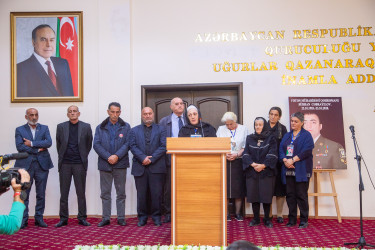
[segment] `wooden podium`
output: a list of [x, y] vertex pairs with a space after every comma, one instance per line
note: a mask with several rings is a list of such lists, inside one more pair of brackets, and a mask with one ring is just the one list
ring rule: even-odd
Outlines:
[[226, 159], [225, 154], [230, 152], [231, 147], [230, 142], [230, 138], [167, 138], [167, 153], [171, 155], [172, 205], [171, 203], [172, 214], [171, 245], [184, 245], [186, 244], [199, 245], [226, 246], [227, 242], [226, 209]]

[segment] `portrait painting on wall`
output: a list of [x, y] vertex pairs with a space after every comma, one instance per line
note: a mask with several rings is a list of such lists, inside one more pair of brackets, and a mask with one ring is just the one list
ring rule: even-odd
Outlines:
[[313, 159], [313, 169], [347, 169], [347, 164], [345, 148], [345, 143], [343, 123], [342, 104], [341, 97], [289, 97], [289, 110], [291, 115], [296, 112], [300, 112], [304, 113], [304, 128], [311, 133], [314, 140]]
[[83, 63], [82, 20], [82, 12], [11, 12], [11, 102], [60, 102], [83, 101]]

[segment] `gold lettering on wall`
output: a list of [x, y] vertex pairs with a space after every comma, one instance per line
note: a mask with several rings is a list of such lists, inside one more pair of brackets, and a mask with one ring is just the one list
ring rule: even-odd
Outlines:
[[[370, 26], [363, 26], [359, 25], [356, 27], [341, 27], [309, 29], [296, 29], [289, 31], [281, 30], [277, 30], [241, 32], [216, 32], [198, 33], [195, 38], [196, 44], [219, 43], [226, 43], [228, 44], [242, 42], [240, 49], [238, 51], [242, 51], [244, 42], [259, 41], [256, 46], [251, 48], [251, 55], [254, 55], [255, 48], [259, 51], [259, 44], [263, 44], [263, 51], [265, 55], [274, 58], [289, 56], [290, 59], [280, 62], [280, 65], [285, 65], [284, 71], [295, 72], [309, 70], [319, 70], [319, 73], [310, 73], [298, 75], [290, 75], [283, 72], [281, 77], [282, 81], [282, 85], [309, 85], [332, 84], [338, 84], [334, 75], [321, 73], [328, 69], [333, 70], [347, 70], [374, 69], [375, 65], [375, 61], [374, 56], [364, 54], [369, 58], [358, 58], [358, 56], [349, 56], [364, 50], [375, 52], [375, 42], [363, 42], [362, 37], [368, 37], [375, 36], [375, 29]], [[214, 72], [247, 72], [276, 71], [280, 70], [277, 61], [242, 61], [232, 62], [228, 59], [228, 61], [213, 63], [212, 68]], [[375, 83], [375, 75], [358, 72], [354, 75], [350, 74], [347, 79], [346, 84], [369, 83]], [[303, 40], [330, 39], [333, 43], [321, 42], [315, 44], [304, 41]], [[299, 44], [285, 44], [284, 39], [288, 36]], [[241, 52], [237, 53], [237, 48], [229, 49], [233, 52], [229, 57], [233, 55], [237, 57]], [[333, 40], [345, 38], [344, 42], [337, 42]], [[324, 55], [326, 58], [316, 58], [316, 55]], [[340, 55], [345, 55], [345, 58], [340, 58]]]

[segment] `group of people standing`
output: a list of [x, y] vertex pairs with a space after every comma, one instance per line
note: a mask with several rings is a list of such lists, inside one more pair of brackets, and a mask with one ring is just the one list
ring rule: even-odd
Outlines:
[[[167, 137], [231, 137], [231, 152], [226, 155], [227, 161], [227, 198], [235, 200], [235, 219], [239, 221], [244, 220], [241, 213], [242, 201], [245, 196], [252, 205], [254, 217], [250, 222], [250, 226], [260, 225], [260, 203], [263, 203], [264, 217], [264, 226], [273, 228], [271, 207], [273, 196], [276, 196], [277, 212], [277, 223], [284, 223], [282, 212], [285, 198], [289, 208], [287, 227], [297, 225], [297, 205], [301, 212], [299, 228], [306, 228], [308, 224], [308, 193], [309, 179], [312, 175], [313, 161], [312, 151], [314, 147], [314, 142], [310, 133], [303, 128], [304, 114], [297, 112], [291, 116], [291, 130], [288, 134], [286, 127], [279, 122], [283, 111], [278, 107], [272, 107], [269, 112], [269, 121], [259, 116], [254, 121], [254, 133], [249, 135], [248, 129], [244, 126], [237, 123], [237, 116], [232, 112], [226, 112], [221, 120], [225, 125], [219, 127], [217, 131], [210, 124], [203, 122], [199, 109], [193, 105], [188, 106], [184, 113], [184, 104], [181, 98], [175, 97], [171, 102], [172, 114], [162, 119], [160, 125], [167, 127]], [[167, 181], [170, 181], [170, 160], [168, 160], [168, 170]], [[226, 220], [232, 220], [229, 212]], [[170, 201], [170, 192], [168, 197]]]
[[[88, 227], [85, 195], [88, 158], [92, 145], [98, 156], [98, 169], [100, 173], [100, 184], [102, 204], [102, 220], [97, 226], [102, 227], [110, 224], [111, 208], [111, 191], [113, 182], [116, 190], [117, 223], [122, 226], [126, 226], [125, 213], [125, 187], [127, 170], [130, 166], [128, 152], [133, 153], [131, 173], [134, 177], [137, 191], [137, 202], [138, 226], [145, 226], [150, 215], [156, 227], [171, 221], [171, 165], [170, 156], [166, 154], [166, 137], [231, 137], [231, 153], [227, 153], [227, 199], [235, 199], [236, 220], [244, 220], [241, 214], [242, 200], [245, 196], [252, 205], [254, 217], [249, 226], [260, 225], [260, 202], [264, 209], [264, 224], [268, 227], [273, 227], [271, 209], [272, 197], [276, 195], [277, 209], [277, 222], [283, 223], [282, 208], [286, 196], [289, 209], [289, 220], [287, 226], [294, 226], [297, 221], [297, 204], [301, 211], [301, 221], [299, 227], [307, 227], [308, 208], [307, 191], [312, 169], [312, 152], [314, 142], [309, 132], [303, 129], [303, 114], [299, 113], [293, 114], [291, 120], [292, 131], [288, 133], [284, 125], [279, 122], [282, 114], [279, 107], [270, 108], [268, 123], [263, 117], [257, 117], [254, 122], [254, 133], [249, 135], [248, 129], [237, 122], [237, 116], [232, 112], [225, 113], [222, 119], [223, 125], [216, 129], [208, 123], [203, 122], [199, 109], [193, 105], [187, 107], [181, 98], [177, 97], [171, 100], [171, 114], [161, 119], [159, 124], [155, 123], [153, 110], [147, 106], [141, 110], [142, 124], [132, 128], [121, 117], [121, 105], [116, 102], [110, 103], [107, 111], [108, 117], [96, 127], [93, 139], [90, 125], [79, 120], [80, 113], [78, 107], [73, 105], [68, 108], [67, 115], [69, 120], [58, 125], [56, 134], [60, 187], [60, 220], [56, 227], [67, 226], [69, 217], [68, 200], [71, 181], [73, 177], [78, 200], [78, 223]], [[29, 158], [17, 160], [15, 165], [26, 169], [30, 174], [31, 185], [35, 182], [37, 199], [35, 213], [35, 226], [48, 227], [43, 219], [46, 186], [49, 170], [54, 167], [47, 149], [53, 144], [48, 127], [38, 123], [39, 115], [37, 109], [31, 108], [26, 111], [27, 124], [16, 128], [16, 145], [19, 152], [29, 152]], [[28, 226], [28, 212], [29, 188], [25, 202], [25, 209], [21, 228]], [[165, 216], [162, 222], [162, 210]]]
[[[254, 217], [250, 222], [249, 226], [256, 226], [260, 224], [260, 204], [263, 204], [264, 215], [263, 224], [269, 228], [273, 227], [271, 207], [273, 196], [276, 196], [277, 212], [277, 223], [284, 223], [282, 213], [285, 196], [289, 209], [288, 221], [286, 225], [290, 227], [297, 224], [297, 204], [301, 212], [299, 228], [306, 228], [308, 224], [308, 193], [309, 179], [312, 174], [312, 165], [314, 142], [310, 133], [303, 128], [304, 114], [297, 112], [291, 116], [291, 130], [288, 134], [286, 127], [279, 122], [283, 111], [278, 107], [272, 107], [269, 112], [269, 120], [267, 121], [262, 117], [256, 117], [254, 121], [254, 133], [249, 135], [248, 131], [243, 125], [237, 124], [237, 116], [231, 112], [225, 113], [221, 121], [226, 124], [217, 130], [217, 137], [230, 137], [232, 145], [231, 153], [227, 155], [227, 189], [228, 199], [233, 198], [235, 202], [236, 219], [240, 221], [244, 219], [240, 213], [242, 199], [246, 196], [247, 202], [251, 203]], [[228, 213], [228, 221], [231, 217]]]

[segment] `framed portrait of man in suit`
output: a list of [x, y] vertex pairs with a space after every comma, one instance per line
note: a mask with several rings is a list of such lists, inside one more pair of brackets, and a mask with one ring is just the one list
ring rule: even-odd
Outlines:
[[83, 67], [82, 12], [10, 12], [11, 22], [11, 102], [62, 102], [83, 101]]

